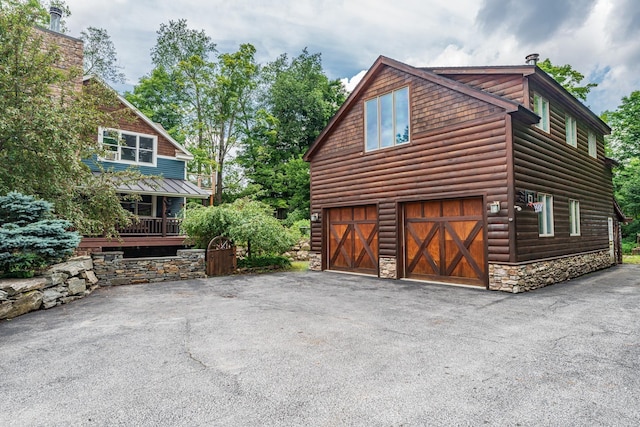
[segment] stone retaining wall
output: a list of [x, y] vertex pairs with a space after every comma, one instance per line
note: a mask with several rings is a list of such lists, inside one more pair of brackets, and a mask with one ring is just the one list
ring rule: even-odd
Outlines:
[[0, 279], [0, 319], [10, 319], [38, 309], [46, 309], [73, 301], [89, 294], [97, 287], [98, 280], [93, 271], [93, 265], [90, 257], [86, 256], [71, 259], [64, 263], [52, 266], [44, 275], [28, 279]]
[[513, 265], [489, 264], [489, 289], [515, 293], [524, 292], [567, 280], [598, 270], [612, 266], [611, 256], [608, 250], [600, 251], [519, 265]]
[[149, 283], [168, 281], [193, 279], [206, 277], [205, 250], [197, 249], [177, 250], [177, 256], [146, 258], [138, 258], [124, 259], [122, 251], [98, 252], [92, 254], [95, 274], [99, 279], [99, 286], [106, 286]]

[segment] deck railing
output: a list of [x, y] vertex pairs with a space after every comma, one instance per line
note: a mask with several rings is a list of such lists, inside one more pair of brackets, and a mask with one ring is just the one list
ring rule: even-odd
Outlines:
[[163, 218], [140, 218], [138, 222], [134, 223], [127, 227], [119, 229], [119, 233], [123, 236], [175, 236], [180, 235], [179, 224], [180, 226], [180, 219], [172, 218], [167, 218], [163, 220]]

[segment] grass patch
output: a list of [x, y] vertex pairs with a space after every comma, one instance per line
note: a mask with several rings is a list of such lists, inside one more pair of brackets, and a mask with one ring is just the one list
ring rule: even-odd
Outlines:
[[640, 255], [623, 255], [623, 263], [630, 264], [640, 264]]
[[291, 262], [291, 267], [288, 271], [296, 271], [300, 272], [307, 271], [309, 268], [309, 262], [307, 261], [295, 261]]

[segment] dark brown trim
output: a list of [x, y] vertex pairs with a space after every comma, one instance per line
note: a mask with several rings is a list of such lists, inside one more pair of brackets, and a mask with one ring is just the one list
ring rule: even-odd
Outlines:
[[121, 240], [116, 239], [98, 238], [83, 238], [78, 248], [89, 247], [98, 247], [107, 248], [124, 247], [147, 246], [184, 246], [187, 236], [145, 237], [147, 236], [138, 236], [134, 237], [122, 237]]
[[507, 203], [509, 238], [509, 258], [510, 262], [515, 262], [517, 255], [516, 222], [515, 195], [514, 155], [513, 136], [513, 129], [511, 116], [506, 118], [505, 126], [506, 128], [506, 145], [507, 167]]

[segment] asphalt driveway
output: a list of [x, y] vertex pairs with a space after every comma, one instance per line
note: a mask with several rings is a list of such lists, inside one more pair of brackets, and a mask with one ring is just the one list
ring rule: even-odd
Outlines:
[[179, 426], [352, 425], [375, 426], [424, 425], [638, 425], [640, 421], [640, 266], [625, 265], [521, 295], [329, 273], [284, 273], [105, 288], [78, 302], [0, 322], [0, 426], [103, 426]]

